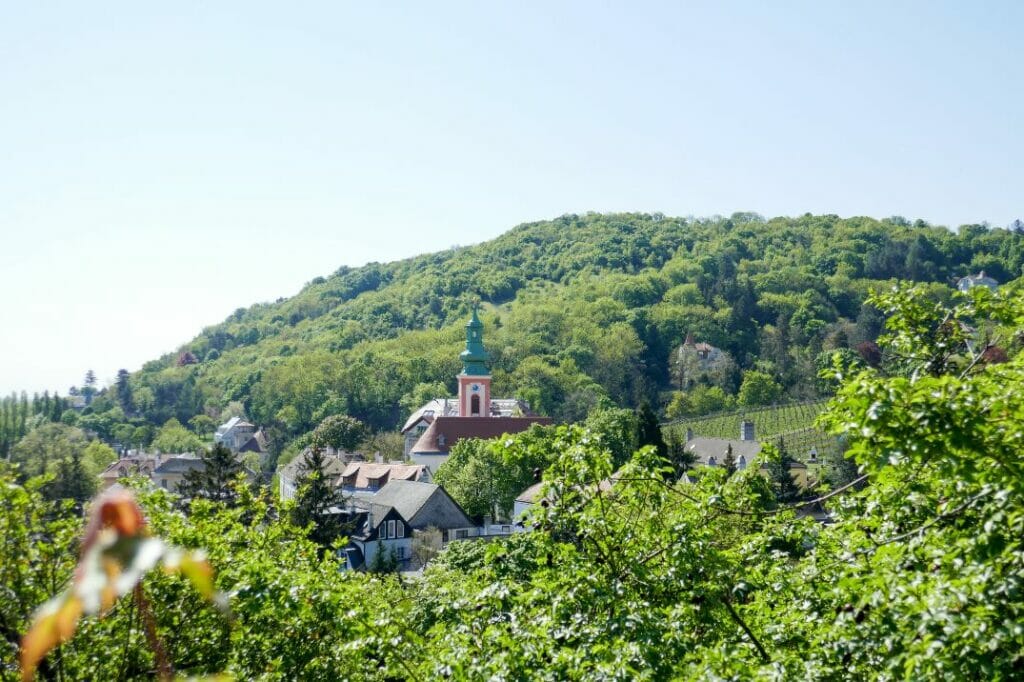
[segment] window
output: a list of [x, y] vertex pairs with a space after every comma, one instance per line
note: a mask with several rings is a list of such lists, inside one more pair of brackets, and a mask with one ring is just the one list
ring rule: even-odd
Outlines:
[[396, 527], [397, 537], [400, 538], [405, 538], [404, 523], [402, 522], [398, 522]]
[[479, 395], [474, 394], [471, 398], [471, 415], [475, 416], [479, 416], [481, 410], [480, 403], [480, 399]]
[[395, 538], [395, 532], [396, 534], [395, 525], [395, 521], [391, 519], [388, 523], [388, 538]]
[[455, 531], [455, 535], [456, 539], [464, 539], [468, 538], [468, 529], [459, 529]]
[[407, 549], [403, 546], [399, 546], [396, 553], [397, 557], [399, 560], [403, 560], [406, 558], [405, 555], [405, 549]]

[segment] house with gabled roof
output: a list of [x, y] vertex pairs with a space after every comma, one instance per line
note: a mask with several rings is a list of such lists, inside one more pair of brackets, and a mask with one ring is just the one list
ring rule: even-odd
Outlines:
[[140, 453], [122, 457], [108, 465], [100, 475], [100, 488], [104, 490], [117, 483], [118, 479], [136, 475], [140, 475], [150, 478], [155, 468], [160, 464], [161, 456], [157, 454]]
[[[742, 421], [740, 427], [740, 439], [733, 439], [710, 437], [697, 437], [688, 431], [683, 451], [692, 456], [694, 465], [698, 466], [717, 467], [724, 466], [727, 458], [731, 454], [735, 462], [736, 470], [743, 470], [756, 461], [762, 449], [762, 443], [755, 439], [755, 427], [753, 421]], [[806, 464], [796, 459], [791, 459], [788, 468], [795, 481], [802, 487], [808, 486], [808, 468]], [[816, 450], [812, 449], [808, 456], [815, 464], [817, 455]], [[759, 467], [763, 473], [767, 473], [767, 466], [762, 462]]]
[[1000, 285], [993, 277], [986, 275], [985, 271], [981, 271], [975, 275], [968, 274], [957, 281], [957, 289], [962, 292], [967, 292], [972, 288], [978, 286], [982, 286], [986, 287], [992, 291], [996, 291]]
[[339, 488], [346, 492], [368, 491], [375, 492], [382, 489], [391, 481], [416, 481], [429, 482], [431, 478], [430, 470], [421, 465], [410, 465], [398, 463], [354, 462], [348, 464], [335, 480], [334, 487]]
[[402, 569], [408, 566], [411, 555], [413, 532], [407, 521], [397, 509], [385, 505], [367, 504], [364, 509], [354, 511], [352, 518], [355, 529], [350, 537], [348, 546], [341, 550], [346, 570], [365, 570], [372, 569], [381, 553], [382, 563], [394, 563], [396, 569]]
[[214, 434], [214, 442], [223, 445], [235, 453], [245, 453], [250, 452], [255, 453], [259, 456], [262, 464], [270, 456], [269, 440], [265, 431], [240, 417], [233, 417], [217, 428]]
[[355, 570], [371, 567], [378, 552], [386, 552], [395, 560], [399, 569], [407, 568], [411, 559], [412, 540], [416, 532], [434, 528], [440, 530], [442, 543], [453, 541], [488, 536], [488, 529], [477, 527], [455, 500], [441, 487], [435, 484], [409, 480], [391, 480], [373, 495], [356, 495], [350, 498], [351, 512], [356, 528], [344, 553], [347, 569]]

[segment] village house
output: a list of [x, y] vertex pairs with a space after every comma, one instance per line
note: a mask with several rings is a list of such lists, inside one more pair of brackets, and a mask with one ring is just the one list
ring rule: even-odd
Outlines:
[[692, 333], [687, 333], [685, 340], [672, 354], [670, 364], [674, 383], [679, 390], [688, 390], [700, 382], [710, 380], [714, 383], [723, 379], [723, 375], [727, 375], [731, 368], [735, 366], [731, 357], [724, 351], [705, 342], [696, 342]]
[[372, 568], [378, 552], [387, 552], [396, 562], [399, 569], [409, 568], [413, 558], [411, 550], [415, 533], [433, 529], [440, 531], [442, 546], [452, 541], [479, 538], [494, 534], [509, 534], [512, 527], [497, 532], [488, 526], [478, 527], [442, 487], [435, 484], [409, 480], [391, 480], [373, 495], [353, 498], [351, 505], [356, 529], [344, 551], [346, 566], [349, 570]]
[[151, 478], [154, 470], [160, 463], [162, 455], [143, 453], [138, 453], [122, 457], [108, 465], [100, 475], [100, 489], [105, 490], [116, 484], [122, 478], [138, 475]]
[[173, 455], [163, 458], [153, 471], [151, 477], [155, 485], [171, 492], [177, 492], [187, 473], [193, 471], [205, 469], [205, 464], [199, 456], [191, 453]]
[[451, 448], [461, 440], [471, 438], [492, 438], [507, 434], [519, 433], [534, 424], [550, 424], [552, 419], [533, 415], [525, 402], [514, 399], [495, 399], [491, 397], [491, 376], [486, 364], [489, 358], [483, 343], [483, 326], [474, 307], [471, 318], [466, 326], [466, 347], [459, 355], [464, 368], [458, 376], [458, 394], [456, 398], [435, 398], [412, 414], [403, 427], [402, 432], [406, 440], [406, 454], [415, 464], [425, 466], [433, 473], [447, 459]]
[[987, 276], [984, 271], [980, 271], [977, 275], [968, 275], [959, 279], [956, 284], [958, 291], [965, 292], [976, 286], [984, 286], [994, 292], [998, 289], [999, 284], [994, 278]]
[[353, 462], [348, 464], [336, 480], [334, 486], [341, 489], [346, 493], [365, 492], [376, 492], [384, 488], [391, 481], [413, 481], [429, 483], [431, 477], [430, 472], [425, 466], [397, 463]]
[[268, 446], [266, 434], [262, 429], [258, 429], [255, 425], [244, 420], [240, 417], [233, 417], [219, 427], [214, 434], [214, 442], [223, 445], [235, 453], [246, 452], [254, 452], [263, 456], [268, 452]]
[[[755, 439], [755, 423], [745, 420], [740, 423], [740, 439], [731, 439], [693, 436], [692, 431], [687, 431], [684, 451], [693, 456], [695, 466], [717, 467], [724, 466], [726, 460], [731, 452], [737, 470], [743, 470], [753, 463], [762, 449], [762, 444]], [[790, 462], [789, 471], [798, 485], [807, 488], [809, 481], [807, 464], [794, 459]], [[816, 462], [817, 452], [812, 449], [808, 456]], [[767, 467], [761, 463], [761, 470], [767, 472]]]

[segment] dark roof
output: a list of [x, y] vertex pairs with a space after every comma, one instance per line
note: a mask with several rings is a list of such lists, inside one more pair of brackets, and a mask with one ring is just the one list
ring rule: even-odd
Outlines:
[[414, 454], [430, 453], [439, 454], [448, 454], [450, 448], [463, 439], [478, 438], [485, 439], [522, 432], [534, 424], [546, 425], [553, 422], [549, 417], [436, 417], [427, 429], [420, 437], [410, 452]]
[[254, 452], [262, 454], [268, 452], [268, 440], [264, 431], [261, 429], [253, 434], [238, 450], [238, 452]]
[[205, 469], [205, 464], [202, 459], [195, 455], [178, 455], [169, 458], [157, 466], [153, 471], [154, 474], [159, 474], [184, 473], [195, 470], [200, 470]]
[[760, 442], [743, 440], [703, 437], [696, 437], [687, 441], [684, 448], [686, 452], [694, 455], [696, 463], [707, 465], [713, 456], [717, 465], [722, 465], [726, 456], [727, 449], [731, 445], [734, 458], [738, 461], [742, 455], [748, 464], [760, 453], [762, 446]]
[[403, 480], [392, 480], [371, 498], [375, 517], [378, 513], [377, 508], [382, 507], [394, 508], [415, 530], [432, 526], [442, 529], [473, 527], [473, 522], [462, 509], [448, 494], [444, 489], [435, 484]]
[[[297, 480], [301, 474], [305, 472], [305, 459], [307, 452], [306, 450], [299, 454], [291, 461], [279, 470], [279, 476], [292, 480]], [[344, 470], [346, 465], [343, 459], [339, 456], [329, 455], [324, 455], [324, 476], [331, 479], [341, 474]]]

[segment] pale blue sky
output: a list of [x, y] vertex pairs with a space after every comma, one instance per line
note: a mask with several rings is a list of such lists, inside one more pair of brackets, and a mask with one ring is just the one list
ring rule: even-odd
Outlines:
[[390, 260], [490, 238], [521, 222], [573, 212], [631, 210], [704, 215], [750, 209], [769, 216], [817, 212], [883, 217], [898, 214], [948, 225], [987, 220], [999, 226], [1024, 215], [1024, 2], [587, 3], [275, 3], [45, 3], [8, 3], [0, 11], [0, 281], [5, 313], [0, 331], [0, 391], [66, 389], [92, 367], [104, 381], [176, 347], [238, 307], [293, 294], [307, 281], [344, 265]]

